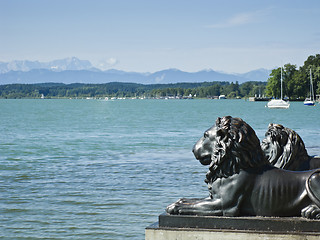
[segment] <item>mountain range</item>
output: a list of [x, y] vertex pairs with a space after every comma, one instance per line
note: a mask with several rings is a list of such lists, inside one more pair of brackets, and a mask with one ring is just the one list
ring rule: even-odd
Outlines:
[[183, 82], [202, 82], [223, 81], [243, 83], [249, 81], [267, 81], [271, 70], [260, 69], [241, 74], [229, 74], [216, 71], [209, 69], [196, 72], [185, 72], [178, 69], [167, 69], [151, 73], [128, 72], [114, 69], [111, 69], [104, 71], [94, 67], [88, 60], [81, 60], [75, 57], [48, 62], [30, 61], [26, 60], [22, 61], [0, 62], [0, 85], [7, 84], [21, 83], [25, 84], [42, 83], [52, 82], [69, 84], [72, 83], [96, 83], [94, 84], [113, 82], [129, 82], [145, 84], [163, 84]]

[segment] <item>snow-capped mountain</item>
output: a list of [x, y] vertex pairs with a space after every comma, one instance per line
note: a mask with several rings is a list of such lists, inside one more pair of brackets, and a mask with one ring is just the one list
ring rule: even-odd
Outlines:
[[21, 71], [25, 72], [30, 71], [36, 69], [46, 69], [55, 71], [76, 70], [87, 70], [93, 68], [92, 64], [87, 60], [81, 60], [75, 57], [70, 57], [72, 58], [68, 58], [46, 62], [33, 61], [25, 60], [16, 60], [9, 62], [0, 62], [0, 73], [5, 73], [11, 71]]
[[146, 84], [164, 84], [182, 82], [203, 82], [222, 81], [237, 82], [242, 83], [248, 81], [267, 81], [271, 70], [260, 69], [243, 74], [230, 74], [218, 72], [211, 69], [204, 70], [196, 72], [185, 72], [178, 69], [168, 69], [159, 71], [152, 73], [127, 72], [121, 70], [111, 69], [103, 71], [96, 68], [87, 60], [81, 60], [75, 57], [48, 62], [30, 61], [26, 60], [24, 61], [0, 62], [0, 84], [27, 83], [31, 84], [36, 83], [54, 82], [59, 83], [96, 83], [119, 82], [130, 82]]

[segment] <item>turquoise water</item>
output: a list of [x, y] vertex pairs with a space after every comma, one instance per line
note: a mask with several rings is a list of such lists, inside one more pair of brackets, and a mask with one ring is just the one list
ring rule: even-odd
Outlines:
[[0, 130], [1, 134], [0, 147], [0, 239], [144, 239], [144, 229], [157, 220], [158, 215], [162, 213], [167, 205], [181, 197], [206, 197], [208, 193], [204, 180], [207, 168], [195, 160], [191, 151], [193, 145], [208, 127], [213, 125], [217, 117], [228, 115], [242, 118], [254, 128], [259, 138], [262, 139], [269, 123], [280, 123], [297, 131], [303, 139], [310, 155], [320, 155], [320, 105], [313, 107], [306, 107], [300, 102], [292, 102], [289, 110], [265, 109], [265, 102], [252, 102], [241, 100], [122, 100], [111, 101], [91, 100], [0, 100]]

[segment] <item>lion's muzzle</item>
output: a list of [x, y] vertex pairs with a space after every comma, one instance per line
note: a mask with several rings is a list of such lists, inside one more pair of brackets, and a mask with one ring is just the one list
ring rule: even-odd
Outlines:
[[196, 159], [199, 160], [202, 165], [209, 165], [211, 162], [211, 156], [210, 152], [205, 149], [204, 147], [204, 143], [206, 139], [203, 137], [201, 138], [200, 138], [198, 142], [194, 145], [192, 152], [193, 152]]

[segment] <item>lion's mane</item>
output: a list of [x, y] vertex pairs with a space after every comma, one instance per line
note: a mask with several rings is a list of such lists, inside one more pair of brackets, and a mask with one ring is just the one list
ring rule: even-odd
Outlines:
[[261, 149], [260, 142], [253, 129], [244, 121], [240, 118], [233, 118], [229, 116], [216, 119], [217, 144], [214, 151], [211, 155], [211, 162], [208, 173], [207, 173], [205, 182], [209, 184], [213, 182], [218, 178], [231, 176], [235, 174], [239, 173], [240, 169], [255, 168], [266, 164], [267, 162]]
[[272, 142], [273, 147], [275, 147], [277, 152], [278, 157], [274, 159], [270, 156], [268, 156], [270, 163], [276, 167], [289, 170], [299, 170], [305, 164], [307, 164], [309, 157], [303, 141], [299, 135], [293, 130], [289, 128], [287, 128], [280, 124], [275, 124], [271, 123], [268, 127], [265, 137], [269, 135]]

